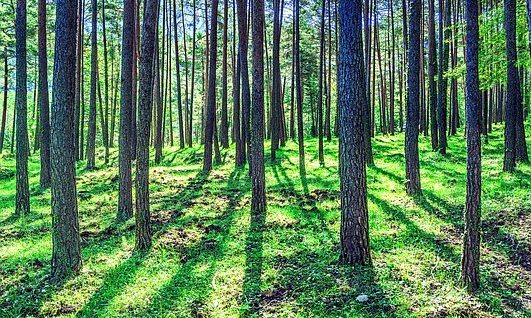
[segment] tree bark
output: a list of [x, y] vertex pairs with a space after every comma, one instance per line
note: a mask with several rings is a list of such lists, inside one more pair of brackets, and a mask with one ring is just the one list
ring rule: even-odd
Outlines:
[[406, 134], [405, 138], [406, 140], [405, 150], [406, 164], [406, 192], [410, 195], [414, 195], [421, 192], [419, 161], [418, 139], [419, 129], [419, 95], [420, 41], [421, 0], [411, 0], [410, 4], [409, 33], [408, 58], [409, 64], [407, 76], [408, 80], [407, 105]]
[[368, 217], [365, 158], [363, 147], [365, 135], [363, 128], [363, 113], [367, 102], [366, 79], [364, 72], [364, 57], [363, 52], [361, 16], [362, 0], [339, 0], [339, 19], [339, 63], [338, 67], [339, 125], [339, 148], [341, 191], [341, 228], [340, 232], [341, 248], [340, 262], [351, 264], [371, 264], [371, 259], [369, 248]]
[[149, 145], [150, 127], [152, 112], [151, 107], [153, 99], [153, 77], [154, 55], [156, 36], [159, 0], [146, 0], [145, 4], [142, 30], [140, 63], [138, 112], [139, 118], [145, 119], [138, 122], [137, 135], [136, 156], [137, 160], [135, 181], [136, 185], [136, 249], [141, 250], [147, 250], [152, 244], [150, 218], [149, 195]]
[[63, 0], [56, 0], [56, 28], [53, 96], [51, 110], [51, 180], [52, 224], [52, 251], [51, 276], [58, 280], [62, 280], [72, 274], [78, 273], [82, 267], [77, 200], [76, 195], [75, 164], [74, 136], [76, 99], [76, 33], [77, 1]]
[[[266, 209], [265, 175], [264, 156], [264, 44], [264, 23], [265, 17], [264, 0], [252, 0], [253, 19], [252, 26], [252, 69], [253, 83], [251, 120], [252, 124], [250, 151], [251, 161], [252, 197], [251, 210], [254, 215], [264, 213]], [[218, 0], [213, 0], [214, 3]]]
[[428, 93], [430, 116], [430, 130], [432, 151], [433, 149], [435, 151], [439, 149], [437, 120], [437, 90], [435, 81], [435, 77], [437, 74], [437, 57], [436, 46], [435, 23], [435, 5], [434, 0], [428, 0], [428, 9], [429, 13], [428, 22]]
[[47, 73], [48, 69], [47, 60], [46, 21], [46, 0], [39, 0], [38, 5], [38, 36], [39, 58], [39, 98], [40, 118], [39, 116], [40, 125], [39, 136], [41, 152], [40, 156], [41, 160], [40, 177], [40, 184], [43, 189], [49, 187], [51, 181], [50, 170], [50, 131], [49, 106], [48, 83], [48, 77]]
[[3, 99], [2, 116], [0, 130], [0, 154], [2, 153], [4, 145], [5, 135], [6, 129], [7, 111], [8, 89], [8, 64], [7, 49], [5, 49], [4, 54], [4, 80], [3, 95]]
[[26, 23], [27, 19], [26, 14], [26, 0], [17, 0], [16, 13], [16, 28], [15, 26], [16, 47], [16, 135], [16, 194], [15, 215], [20, 215], [30, 213], [30, 199], [28, 173], [28, 167], [29, 145], [27, 121], [27, 72]]
[[479, 48], [478, 5], [477, 0], [466, 0], [466, 26], [467, 30], [466, 35], [466, 113], [467, 123], [466, 128], [467, 150], [467, 182], [465, 216], [465, 229], [463, 243], [463, 250], [461, 272], [461, 278], [469, 291], [474, 293], [479, 287], [480, 228], [481, 229], [480, 217], [481, 205], [481, 145], [479, 113], [480, 113], [479, 93], [478, 54]]
[[97, 67], [97, 0], [92, 0], [92, 20], [91, 24], [92, 28], [91, 37], [91, 82], [90, 103], [88, 127], [87, 138], [87, 146], [86, 150], [87, 162], [86, 169], [90, 171], [95, 169], [96, 125], [96, 116], [97, 112], [96, 108], [97, 80], [98, 80]]

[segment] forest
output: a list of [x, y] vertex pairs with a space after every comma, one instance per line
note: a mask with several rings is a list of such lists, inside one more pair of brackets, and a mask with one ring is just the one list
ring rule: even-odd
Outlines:
[[531, 0], [0, 0], [0, 317], [531, 317], [531, 168], [527, 145], [531, 143]]

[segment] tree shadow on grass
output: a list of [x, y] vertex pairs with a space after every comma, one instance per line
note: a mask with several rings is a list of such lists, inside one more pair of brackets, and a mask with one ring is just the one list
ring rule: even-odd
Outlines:
[[[147, 311], [144, 315], [165, 316], [179, 308], [181, 316], [190, 316], [201, 317], [207, 315], [205, 306], [209, 295], [212, 290], [212, 280], [216, 271], [218, 261], [222, 258], [230, 236], [230, 230], [233, 222], [235, 211], [240, 203], [243, 196], [249, 188], [249, 183], [244, 169], [237, 169], [232, 172], [225, 189], [221, 191], [221, 195], [227, 196], [229, 200], [225, 209], [216, 217], [183, 220], [183, 227], [187, 224], [199, 225], [204, 234], [199, 240], [179, 251], [181, 255], [182, 265], [173, 275], [170, 280], [166, 282], [152, 299], [146, 308], [140, 311]], [[206, 263], [208, 268], [199, 272], [196, 269]], [[179, 305], [180, 301], [186, 304], [185, 312]], [[244, 181], [239, 180], [244, 176]]]

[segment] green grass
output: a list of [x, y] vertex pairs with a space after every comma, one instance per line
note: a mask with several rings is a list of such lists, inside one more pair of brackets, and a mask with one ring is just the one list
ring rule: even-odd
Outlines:
[[[375, 166], [367, 170], [372, 268], [356, 268], [338, 264], [340, 214], [336, 140], [325, 144], [325, 167], [319, 166], [315, 139], [306, 140], [307, 178], [299, 176], [297, 144], [291, 142], [280, 152], [278, 165], [266, 164], [268, 209], [265, 216], [250, 216], [250, 185], [247, 169], [234, 169], [233, 149], [223, 153], [224, 161], [207, 178], [200, 175], [202, 149], [166, 149], [163, 164], [151, 168], [151, 204], [155, 244], [146, 254], [134, 253], [134, 221], [115, 224], [117, 196], [117, 149], [112, 150], [111, 163], [94, 172], [83, 172], [84, 162], [78, 165], [78, 198], [83, 246], [83, 268], [80, 274], [61, 285], [52, 285], [49, 280], [51, 248], [49, 190], [43, 191], [38, 186], [38, 157], [30, 157], [31, 215], [13, 219], [15, 189], [14, 158], [4, 155], [0, 162], [0, 316], [147, 317], [233, 317], [237, 316], [290, 317], [531, 317], [531, 166], [521, 165], [513, 175], [501, 172], [503, 153], [502, 127], [498, 126], [483, 149], [483, 173], [481, 275], [482, 289], [477, 295], [469, 296], [459, 283], [463, 207], [465, 198], [466, 152], [462, 135], [451, 137], [447, 157], [431, 152], [428, 138], [421, 137], [421, 170], [423, 197], [407, 198], [404, 189], [403, 135], [374, 138]], [[369, 302], [359, 303], [354, 299], [361, 293], [369, 295]]]

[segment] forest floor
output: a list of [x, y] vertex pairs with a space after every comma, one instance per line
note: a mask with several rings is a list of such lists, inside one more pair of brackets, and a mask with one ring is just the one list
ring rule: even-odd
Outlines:
[[[316, 139], [305, 140], [307, 174], [304, 179], [299, 175], [297, 145], [292, 141], [281, 151], [277, 165], [266, 164], [268, 209], [266, 215], [250, 218], [250, 184], [247, 169], [234, 170], [233, 149], [223, 151], [224, 161], [207, 178], [200, 174], [202, 154], [200, 147], [183, 150], [166, 148], [163, 164], [151, 168], [151, 205], [154, 243], [150, 251], [143, 254], [134, 252], [134, 220], [116, 225], [115, 216], [117, 197], [117, 149], [112, 150], [111, 163], [105, 167], [99, 157], [100, 168], [94, 172], [85, 172], [83, 162], [78, 165], [78, 186], [83, 265], [80, 275], [60, 285], [52, 285], [49, 280], [51, 249], [50, 191], [38, 187], [39, 156], [30, 157], [31, 215], [13, 219], [15, 189], [14, 158], [4, 155], [0, 162], [0, 317], [37, 316], [113, 317], [231, 317], [235, 316], [286, 317], [531, 317], [531, 166], [520, 166], [513, 175], [502, 172], [503, 146], [502, 128], [498, 125], [483, 149], [483, 173], [481, 273], [482, 290], [470, 297], [459, 283], [463, 209], [465, 200], [466, 164], [465, 142], [462, 133], [449, 139], [449, 155], [443, 156], [431, 151], [428, 137], [421, 137], [421, 170], [423, 197], [407, 198], [404, 188], [403, 134], [374, 138], [375, 165], [367, 171], [372, 267], [356, 268], [338, 264], [340, 215], [337, 158], [338, 140], [325, 143], [325, 167], [318, 166]], [[355, 300], [359, 294], [366, 294], [369, 301], [361, 303]]]

